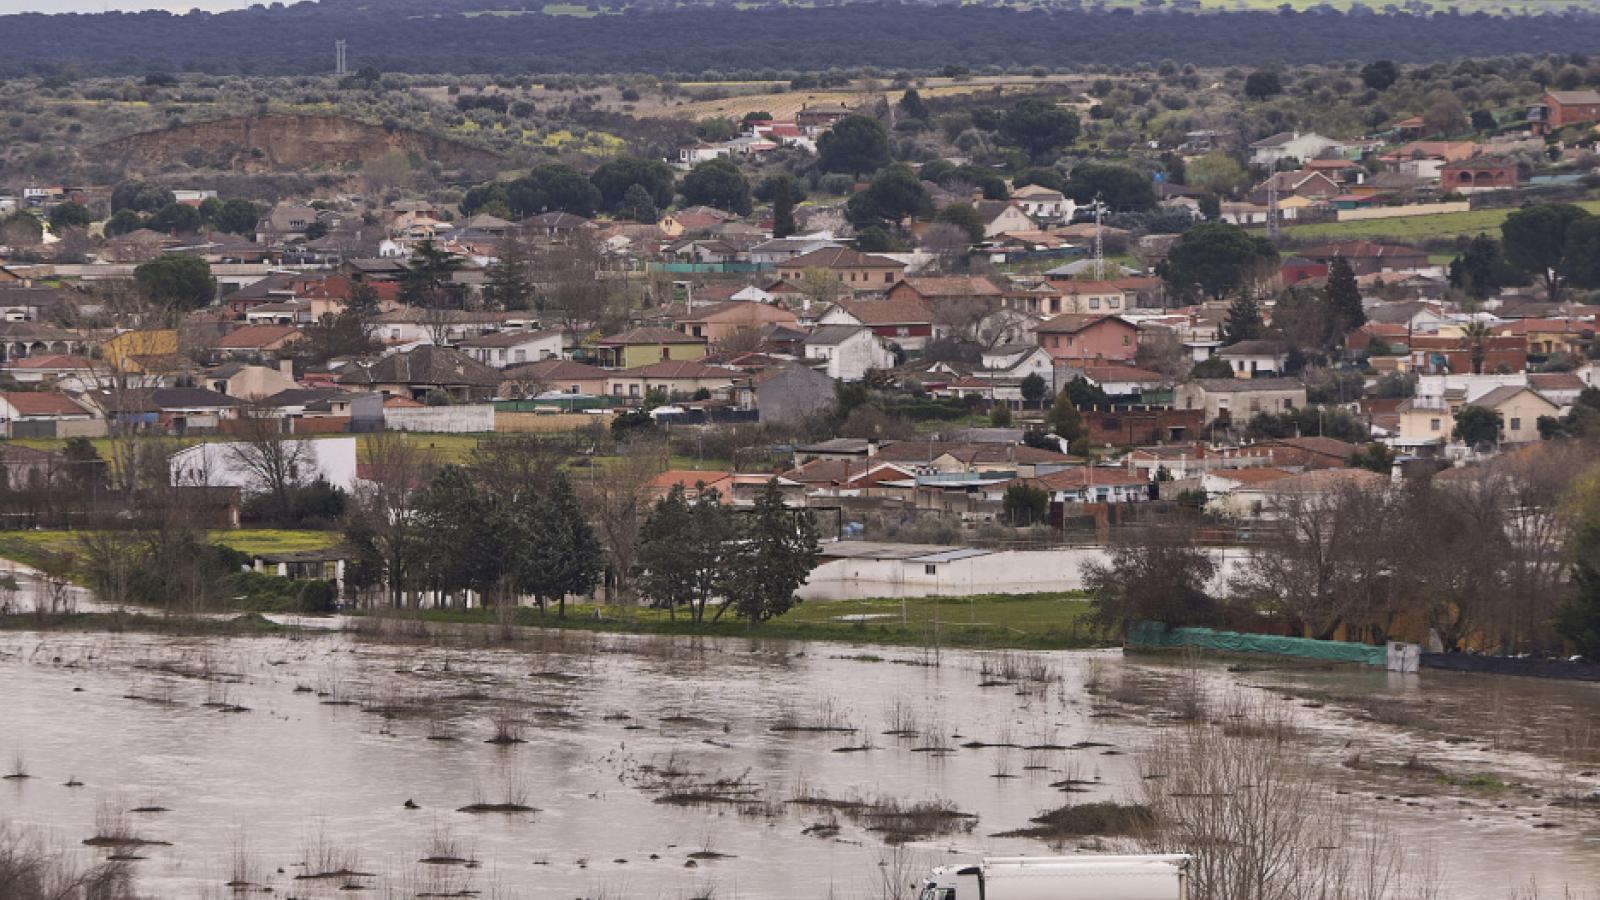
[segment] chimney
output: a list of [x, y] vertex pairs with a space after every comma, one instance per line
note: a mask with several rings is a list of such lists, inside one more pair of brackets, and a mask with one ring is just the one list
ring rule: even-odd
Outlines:
[[285, 357], [278, 360], [278, 370], [284, 375], [294, 380], [293, 362], [292, 358]]

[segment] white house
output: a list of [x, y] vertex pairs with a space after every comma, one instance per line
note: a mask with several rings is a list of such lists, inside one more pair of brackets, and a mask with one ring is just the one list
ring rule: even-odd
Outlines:
[[1024, 213], [1034, 220], [1043, 223], [1049, 223], [1070, 221], [1078, 206], [1075, 202], [1066, 198], [1061, 192], [1038, 185], [1028, 185], [1015, 189], [1012, 193], [1012, 199]]
[[999, 201], [981, 200], [976, 205], [976, 209], [983, 223], [985, 237], [991, 238], [1006, 233], [1035, 231], [1039, 226], [1015, 201]]
[[564, 338], [561, 332], [556, 330], [532, 332], [490, 332], [466, 339], [460, 342], [457, 348], [473, 359], [498, 369], [521, 364], [561, 358]]
[[677, 163], [680, 168], [691, 168], [697, 164], [730, 155], [731, 151], [728, 147], [704, 142], [700, 142], [680, 149]]
[[1252, 164], [1269, 168], [1275, 167], [1279, 161], [1286, 159], [1300, 161], [1316, 158], [1326, 150], [1344, 147], [1340, 142], [1311, 132], [1305, 133], [1294, 131], [1278, 133], [1249, 145]]
[[814, 330], [805, 342], [804, 353], [807, 360], [825, 364], [825, 372], [833, 379], [843, 381], [854, 381], [862, 379], [869, 369], [888, 369], [894, 365], [894, 356], [872, 331], [862, 326], [840, 325], [824, 325]]
[[1288, 347], [1281, 342], [1270, 340], [1246, 340], [1221, 348], [1215, 355], [1229, 364], [1236, 378], [1277, 377], [1283, 373], [1288, 357]]
[[[251, 446], [249, 442], [208, 442], [178, 451], [169, 457], [169, 471], [173, 484], [186, 486], [239, 487], [247, 495], [263, 492], [267, 488], [259, 483], [248, 463]], [[330, 438], [284, 441], [284, 454], [296, 461], [291, 476], [297, 483], [306, 484], [321, 478], [333, 486], [350, 492], [354, 487], [357, 479], [357, 439], [353, 437]]]

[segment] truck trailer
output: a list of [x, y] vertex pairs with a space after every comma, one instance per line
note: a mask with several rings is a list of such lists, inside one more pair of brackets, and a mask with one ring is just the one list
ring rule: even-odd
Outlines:
[[918, 900], [1186, 900], [1190, 856], [1179, 854], [1162, 855], [1094, 855], [1043, 857], [1008, 857], [986, 858], [975, 864], [943, 866], [933, 869], [925, 880]]

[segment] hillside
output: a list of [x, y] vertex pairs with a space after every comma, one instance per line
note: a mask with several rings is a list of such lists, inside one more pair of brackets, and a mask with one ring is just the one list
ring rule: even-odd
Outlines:
[[497, 155], [487, 150], [409, 129], [390, 130], [340, 116], [271, 115], [267, 116], [239, 116], [137, 133], [109, 141], [90, 149], [90, 157], [121, 166], [131, 172], [162, 169], [182, 163], [247, 173], [338, 168], [359, 164], [398, 150], [450, 166], [496, 162]]
[[1471, 15], [1376, 14], [1365, 5], [1357, 11], [1182, 13], [960, 6], [859, 3], [827, 8], [779, 7], [626, 11], [612, 15], [494, 15], [466, 0], [425, 6], [405, 1], [381, 7], [340, 2], [262, 6], [221, 14], [113, 13], [67, 16], [0, 16], [0, 32], [8, 35], [0, 75], [137, 74], [171, 67], [177, 47], [188, 70], [211, 73], [299, 74], [325, 72], [331, 65], [334, 38], [350, 40], [349, 65], [396, 72], [589, 73], [626, 72], [679, 73], [802, 70], [865, 66], [927, 70], [950, 66], [1020, 68], [1152, 63], [1168, 59], [1200, 65], [1230, 65], [1273, 59], [1292, 64], [1383, 58], [1406, 62], [1527, 52], [1577, 53], [1600, 45], [1600, 15], [1543, 15], [1507, 20], [1478, 12]]

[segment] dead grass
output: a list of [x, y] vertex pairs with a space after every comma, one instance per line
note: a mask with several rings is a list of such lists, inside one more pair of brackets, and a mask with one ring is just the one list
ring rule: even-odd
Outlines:
[[1106, 801], [1069, 805], [1045, 812], [1031, 819], [1033, 827], [1017, 829], [1000, 833], [995, 837], [1027, 837], [1058, 843], [1081, 837], [1125, 837], [1137, 835], [1152, 824], [1152, 814], [1147, 806]]

